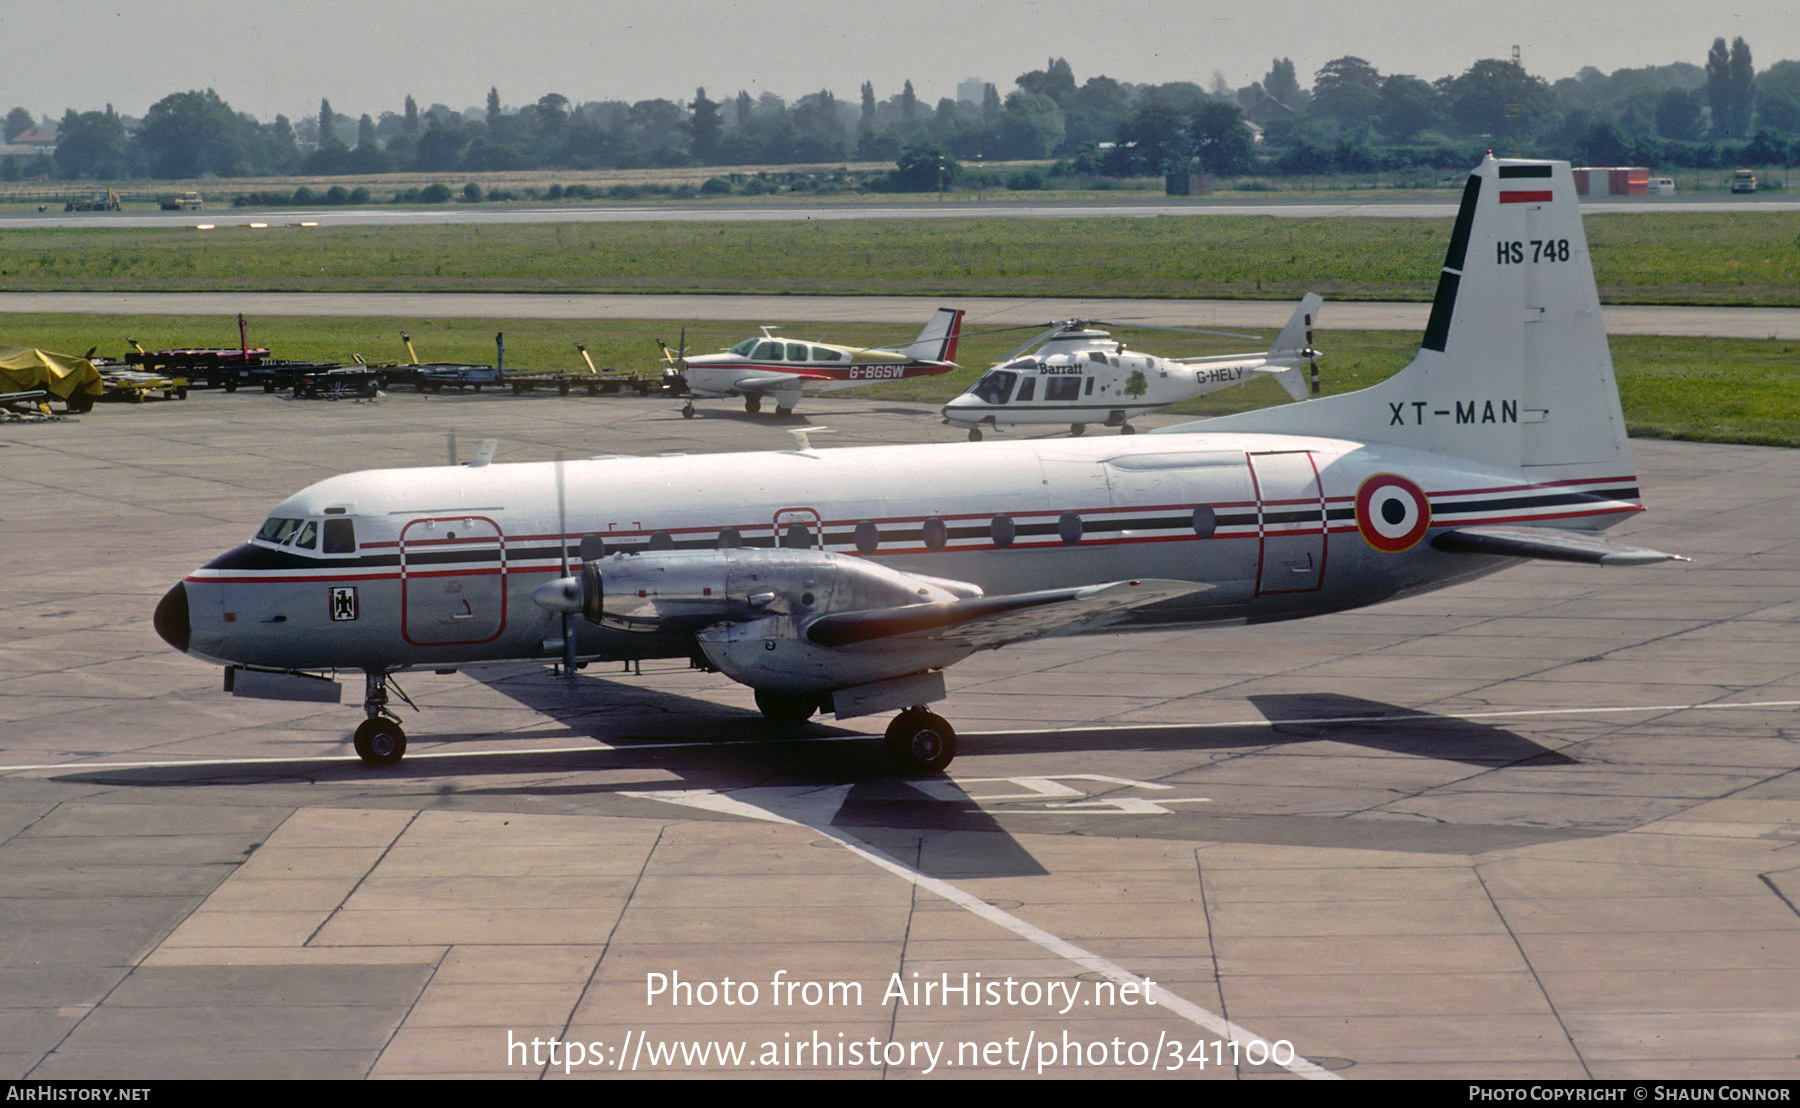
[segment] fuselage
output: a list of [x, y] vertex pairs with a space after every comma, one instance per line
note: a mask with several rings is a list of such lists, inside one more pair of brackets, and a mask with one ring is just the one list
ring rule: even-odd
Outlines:
[[[1480, 576], [1513, 560], [1437, 551], [1430, 536], [1448, 527], [1507, 522], [1597, 531], [1641, 509], [1635, 476], [1613, 472], [1547, 483], [1520, 472], [1405, 447], [1300, 436], [1210, 433], [1005, 444], [877, 447], [751, 455], [706, 455], [366, 471], [320, 481], [278, 505], [257, 537], [191, 573], [157, 610], [158, 631], [193, 655], [228, 664], [305, 670], [438, 668], [559, 657], [563, 617], [531, 603], [533, 589], [604, 553], [741, 546], [810, 548], [869, 558], [907, 572], [972, 583], [993, 594], [1142, 578], [1203, 582], [1208, 590], [1131, 614], [1129, 624], [1166, 626], [1280, 619], [1355, 607]], [[692, 655], [691, 637], [608, 629], [574, 618], [577, 655], [603, 659]]]

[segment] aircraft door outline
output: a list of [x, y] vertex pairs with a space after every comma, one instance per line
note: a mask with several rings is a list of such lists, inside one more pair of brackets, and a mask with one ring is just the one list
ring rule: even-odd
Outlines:
[[[402, 529], [399, 542], [401, 583], [401, 628], [403, 640], [414, 646], [466, 646], [492, 642], [504, 633], [507, 614], [506, 580], [507, 568], [503, 533], [497, 522], [485, 516], [440, 516], [410, 520]], [[455, 567], [440, 571], [437, 564]]]
[[1259, 554], [1255, 595], [1311, 592], [1321, 590], [1327, 547], [1327, 513], [1322, 487], [1312, 451], [1247, 452], [1247, 457], [1257, 504]]

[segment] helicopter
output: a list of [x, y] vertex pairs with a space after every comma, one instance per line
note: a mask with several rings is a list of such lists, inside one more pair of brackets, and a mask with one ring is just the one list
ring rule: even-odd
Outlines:
[[[1055, 322], [1003, 358], [964, 393], [948, 402], [941, 411], [947, 424], [968, 428], [970, 441], [982, 441], [984, 424], [995, 429], [1004, 424], [1069, 423], [1072, 435], [1081, 436], [1090, 422], [1118, 428], [1123, 435], [1136, 432], [1128, 420], [1146, 412], [1263, 376], [1272, 377], [1296, 401], [1320, 391], [1312, 329], [1323, 297], [1308, 293], [1266, 352], [1176, 359], [1128, 350], [1104, 328], [1128, 325], [1078, 319]], [[1232, 333], [1178, 328], [1155, 329], [1227, 336]]]

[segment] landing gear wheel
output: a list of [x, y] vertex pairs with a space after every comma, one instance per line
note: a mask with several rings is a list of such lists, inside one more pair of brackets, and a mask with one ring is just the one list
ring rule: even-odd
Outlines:
[[780, 724], [799, 724], [807, 722], [818, 708], [819, 696], [812, 693], [787, 693], [770, 690], [759, 689], [754, 692], [755, 703], [767, 720]]
[[353, 736], [353, 745], [358, 755], [364, 763], [373, 766], [387, 766], [399, 763], [406, 752], [406, 739], [404, 731], [396, 721], [385, 717], [368, 719], [358, 727]]
[[776, 410], [776, 417], [784, 418], [792, 415], [793, 409], [790, 407], [783, 407], [778, 404]]
[[1121, 426], [1121, 435], [1131, 435], [1136, 433], [1136, 429], [1127, 423]]
[[949, 765], [957, 753], [957, 742], [955, 732], [948, 722], [922, 707], [914, 707], [902, 712], [887, 728], [883, 749], [892, 763], [903, 772], [916, 774], [939, 773]]
[[1086, 425], [1082, 423], [1072, 423], [1070, 429], [1071, 436], [1078, 437], [1084, 434], [1086, 429]]
[[981, 430], [977, 428], [971, 428], [968, 433], [968, 441], [973, 442], [979, 442], [983, 440], [983, 434]]
[[745, 398], [745, 408], [747, 413], [751, 414], [755, 414], [759, 412], [761, 408], [761, 401], [760, 397], [752, 395]]
[[684, 405], [681, 410], [681, 415], [685, 418], [693, 418], [695, 414], [695, 410], [693, 405], [690, 403]]

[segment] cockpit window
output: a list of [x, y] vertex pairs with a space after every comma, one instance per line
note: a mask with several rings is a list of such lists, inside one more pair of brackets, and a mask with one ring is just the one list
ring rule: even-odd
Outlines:
[[290, 541], [305, 521], [299, 519], [271, 517], [264, 524], [255, 536], [256, 539], [277, 544], [284, 544]]
[[321, 532], [324, 538], [323, 553], [355, 553], [354, 525], [351, 520], [344, 518], [326, 519], [322, 524], [318, 520], [281, 517], [268, 518], [255, 536], [256, 540], [297, 549], [312, 550], [320, 548]]
[[345, 518], [335, 518], [324, 521], [322, 552], [326, 554], [347, 554], [356, 552], [356, 544], [353, 521]]
[[1017, 376], [1015, 373], [1004, 370], [993, 370], [988, 373], [969, 390], [971, 394], [984, 403], [996, 405], [1006, 404]]
[[778, 361], [782, 359], [783, 346], [780, 342], [764, 341], [757, 345], [754, 356], [758, 361]]
[[750, 357], [757, 343], [757, 339], [747, 339], [730, 348], [729, 352], [736, 355], [744, 357]]
[[1037, 360], [1033, 357], [1027, 356], [1006, 363], [1002, 368], [1014, 370], [1028, 370], [1036, 368], [1038, 364]]

